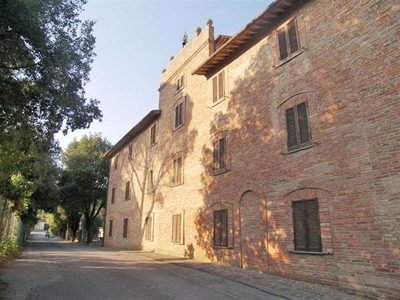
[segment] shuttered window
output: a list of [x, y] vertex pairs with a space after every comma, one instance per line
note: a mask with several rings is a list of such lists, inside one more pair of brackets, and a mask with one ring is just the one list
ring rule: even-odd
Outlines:
[[310, 132], [308, 116], [307, 104], [308, 103], [304, 102], [286, 110], [286, 121], [288, 142], [288, 151], [292, 151], [311, 145], [311, 136]]
[[280, 59], [283, 60], [291, 56], [295, 53], [299, 51], [300, 49], [296, 19], [293, 19], [283, 27], [282, 28], [278, 30], [278, 39], [279, 47]]
[[225, 170], [226, 164], [225, 157], [226, 159], [226, 142], [225, 138], [221, 138], [213, 143], [213, 165], [214, 171], [219, 172], [217, 171]]
[[150, 132], [150, 146], [154, 145], [156, 142], [156, 124], [155, 124], [151, 127]]
[[148, 240], [152, 240], [152, 217], [150, 216], [148, 217], [146, 217], [145, 224], [145, 239]]
[[172, 242], [175, 243], [181, 243], [181, 214], [177, 214], [172, 216]]
[[147, 191], [148, 193], [152, 193], [154, 191], [153, 170], [149, 170], [148, 172], [147, 185]]
[[182, 168], [183, 166], [182, 161], [182, 157], [179, 157], [173, 160], [173, 179], [172, 177], [173, 184], [177, 185], [182, 183]]
[[129, 159], [132, 159], [133, 146], [131, 142], [128, 147], [130, 148], [128, 148], [129, 152]]
[[177, 81], [176, 86], [176, 90], [179, 91], [184, 85], [184, 75], [180, 75], [182, 76], [178, 78]]
[[126, 182], [125, 193], [125, 200], [129, 200], [130, 198], [130, 182], [128, 182], [130, 181]]
[[183, 125], [183, 103], [179, 103], [175, 108], [175, 130]]
[[109, 220], [109, 236], [111, 237], [113, 233], [113, 220]]
[[225, 209], [223, 210], [218, 210], [214, 211], [214, 246], [228, 247], [228, 211], [229, 210]]
[[111, 201], [112, 204], [116, 203], [115, 202], [115, 188], [112, 188]]
[[114, 170], [117, 170], [118, 168], [118, 166], [119, 154], [117, 154], [114, 159]]
[[225, 89], [224, 84], [225, 80], [224, 75], [224, 71], [223, 71], [213, 78], [213, 102], [216, 102], [224, 98], [225, 94]]
[[309, 200], [294, 201], [292, 204], [293, 215], [294, 233], [294, 243], [296, 252], [297, 251], [322, 252], [321, 232], [320, 227], [319, 214], [318, 203], [318, 199], [313, 199]]
[[124, 219], [123, 226], [123, 237], [125, 238], [127, 237], [128, 225], [128, 219]]

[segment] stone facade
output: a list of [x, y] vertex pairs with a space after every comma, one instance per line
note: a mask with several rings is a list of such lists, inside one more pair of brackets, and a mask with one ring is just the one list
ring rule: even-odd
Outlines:
[[[150, 114], [131, 130], [107, 155], [111, 159], [105, 242], [106, 247], [147, 250], [237, 266], [330, 285], [365, 296], [388, 299], [400, 298], [400, 84], [400, 5], [395, 1], [283, 1], [277, 0], [249, 25], [221, 47], [214, 37], [212, 22], [208, 22], [169, 63], [161, 78], [159, 110]], [[299, 251], [295, 246], [295, 237], [294, 206], [299, 200], [317, 200], [317, 229], [321, 248], [317, 251]], [[297, 149], [288, 147], [289, 115], [292, 108], [296, 108], [297, 135], [309, 134]], [[289, 56], [282, 60], [280, 33], [286, 31]], [[224, 219], [222, 229], [215, 228], [216, 217]], [[223, 168], [215, 164], [223, 153]], [[153, 188], [148, 189], [151, 173], [153, 178]], [[151, 142], [152, 128], [155, 124], [156, 133]], [[298, 46], [292, 44], [294, 32]], [[306, 107], [306, 115], [297, 112]], [[288, 29], [295, 23], [295, 32]], [[129, 196], [125, 194], [129, 181]]]

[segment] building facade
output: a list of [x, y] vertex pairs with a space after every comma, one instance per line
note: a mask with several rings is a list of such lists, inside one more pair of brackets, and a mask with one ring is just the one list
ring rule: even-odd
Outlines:
[[400, 62], [400, 5], [394, 1], [309, 1], [277, 0], [233, 37], [215, 36], [212, 21], [208, 20], [205, 29], [197, 29], [194, 36], [169, 63], [161, 78], [159, 108], [149, 113], [106, 154], [111, 160], [105, 235], [105, 247], [152, 251], [243, 267], [302, 280], [327, 284], [365, 296], [395, 299], [400, 297]]

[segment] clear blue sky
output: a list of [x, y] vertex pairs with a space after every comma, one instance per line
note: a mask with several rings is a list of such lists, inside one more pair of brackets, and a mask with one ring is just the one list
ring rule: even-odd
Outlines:
[[175, 55], [181, 48], [181, 38], [186, 30], [189, 40], [194, 36], [196, 27], [205, 28], [207, 19], [212, 19], [215, 30], [215, 35], [234, 35], [253, 19], [266, 9], [272, 1], [268, 0], [234, 0], [204, 1], [184, 0], [177, 1], [166, 0], [89, 0], [81, 19], [97, 20], [94, 30], [96, 41], [95, 51], [97, 55], [93, 64], [90, 76], [91, 81], [86, 87], [86, 94], [88, 98], [95, 98], [100, 101], [100, 107], [103, 113], [103, 122], [94, 122], [88, 130], [80, 130], [70, 133], [66, 136], [57, 135], [61, 146], [65, 149], [74, 138], [80, 139], [83, 134], [98, 133], [114, 144], [122, 137], [151, 110], [158, 108], [159, 95], [158, 90], [162, 69], [166, 68], [170, 57]]

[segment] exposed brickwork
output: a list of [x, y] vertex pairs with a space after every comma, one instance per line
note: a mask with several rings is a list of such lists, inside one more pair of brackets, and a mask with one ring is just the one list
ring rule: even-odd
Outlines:
[[[161, 116], [157, 121], [157, 144], [149, 148], [150, 128], [133, 140], [133, 160], [128, 159], [128, 145], [120, 152], [118, 170], [110, 169], [110, 198], [112, 186], [116, 188], [116, 202], [107, 206], [107, 220], [114, 219], [114, 236], [110, 238], [106, 229], [105, 245], [111, 247], [152, 250], [168, 254], [187, 256], [242, 267], [249, 267], [302, 280], [324, 283], [365, 296], [388, 299], [400, 299], [400, 92], [400, 5], [395, 1], [309, 1], [294, 12], [285, 15], [270, 31], [205, 77], [191, 74], [214, 52], [213, 27], [208, 26], [176, 55], [161, 78], [160, 97]], [[319, 255], [294, 253], [292, 201], [318, 198], [322, 245], [322, 251]], [[288, 154], [285, 110], [303, 102], [307, 102], [312, 146]], [[297, 22], [301, 51], [288, 61], [280, 63], [276, 29], [294, 16]], [[228, 209], [228, 248], [213, 247], [213, 210]], [[226, 136], [226, 172], [212, 174], [212, 141]], [[222, 102], [212, 103], [212, 77], [223, 70], [225, 75], [225, 98]], [[183, 185], [172, 185], [172, 159], [180, 151], [183, 155]], [[182, 215], [182, 243], [172, 243], [172, 216], [178, 212]], [[185, 102], [184, 125], [175, 131], [175, 104]], [[145, 240], [143, 235], [144, 221], [149, 212], [153, 217], [153, 240]], [[155, 193], [146, 193], [147, 169], [154, 171]], [[126, 180], [131, 180], [132, 198], [124, 201]], [[123, 218], [129, 218], [127, 238], [122, 238]], [[175, 83], [183, 74], [185, 78], [182, 90], [177, 91]]]

